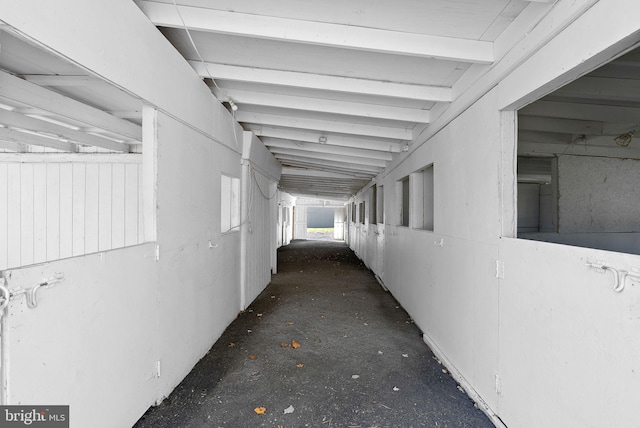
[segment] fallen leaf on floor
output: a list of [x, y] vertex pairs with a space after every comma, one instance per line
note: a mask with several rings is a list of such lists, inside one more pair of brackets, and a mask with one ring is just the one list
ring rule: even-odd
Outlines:
[[353, 379], [358, 379], [360, 376], [356, 374], [355, 374], [350, 377]]
[[235, 343], [231, 342], [232, 343], [229, 343], [228, 347], [231, 348], [235, 347]]
[[294, 323], [290, 321], [286, 321], [285, 324], [286, 325], [294, 325]]
[[395, 392], [399, 391], [399, 388], [398, 387], [394, 387], [393, 390], [393, 391], [397, 391]]
[[291, 343], [292, 348], [297, 349], [301, 347], [300, 343], [299, 343], [294, 340]]
[[295, 366], [298, 368], [303, 368], [304, 366], [304, 364], [300, 363]]
[[258, 407], [254, 409], [254, 411], [255, 413], [260, 415], [265, 414], [265, 413], [267, 409], [264, 407]]
[[263, 314], [262, 313], [258, 313], [257, 316], [258, 317], [262, 317]]
[[381, 355], [384, 353], [382, 351], [378, 351], [378, 354]]
[[257, 355], [251, 354], [253, 355], [249, 355], [249, 359], [254, 360], [256, 360], [258, 358]]
[[408, 354], [402, 354], [402, 357], [407, 358], [408, 358]]
[[289, 343], [287, 342], [281, 342], [280, 346], [283, 348], [285, 348], [289, 347]]
[[324, 315], [319, 316], [324, 319], [325, 318], [327, 317]]
[[290, 414], [294, 412], [294, 408], [291, 404], [288, 408], [284, 409], [284, 414]]

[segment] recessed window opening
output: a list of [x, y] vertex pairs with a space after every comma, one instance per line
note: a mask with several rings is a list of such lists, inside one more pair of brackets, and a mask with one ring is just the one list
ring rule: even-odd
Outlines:
[[364, 224], [365, 224], [365, 207], [366, 205], [364, 201], [363, 201], [359, 203], [359, 223]]
[[399, 181], [397, 186], [399, 191], [400, 212], [399, 221], [400, 226], [408, 227], [410, 218], [410, 190], [409, 183], [410, 185], [409, 175]]
[[[17, 95], [2, 100], [0, 104], [0, 126], [3, 135], [0, 144], [0, 270], [15, 268], [131, 246], [156, 239], [155, 220], [155, 194], [157, 119], [155, 110], [118, 88], [91, 76], [83, 69], [54, 53], [37, 47], [14, 33], [1, 31], [0, 70], [4, 90]], [[84, 79], [82, 86], [71, 85], [60, 89], [64, 96], [39, 79], [56, 78], [60, 73]], [[111, 114], [111, 110], [137, 112], [124, 118]], [[24, 106], [38, 106], [36, 115]]]
[[225, 233], [239, 230], [240, 224], [240, 179], [222, 174], [221, 179], [221, 232]]
[[517, 237], [521, 238], [636, 254], [640, 254], [640, 202], [640, 106], [640, 74], [630, 71], [640, 63], [640, 49], [635, 49], [518, 111], [517, 208]]
[[434, 169], [432, 164], [412, 174], [411, 178], [412, 188], [412, 196], [414, 212], [412, 228], [418, 229], [434, 231]]
[[377, 191], [376, 215], [377, 223], [384, 223], [384, 187], [382, 186], [378, 186]]
[[378, 222], [377, 219], [377, 186], [373, 185], [371, 188], [371, 202], [369, 206], [370, 211], [369, 216], [369, 221], [371, 224], [375, 224]]
[[355, 202], [352, 202], [350, 206], [351, 212], [351, 222], [354, 223], [356, 222], [356, 207]]

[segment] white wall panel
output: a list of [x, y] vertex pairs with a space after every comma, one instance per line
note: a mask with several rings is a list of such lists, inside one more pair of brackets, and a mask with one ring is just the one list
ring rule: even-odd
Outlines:
[[76, 162], [3, 162], [0, 157], [0, 191], [6, 194], [0, 215], [0, 236], [5, 236], [0, 254], [0, 269], [12, 268], [131, 245], [140, 243], [138, 230], [141, 221], [139, 206], [140, 191], [138, 187], [141, 163], [116, 164], [112, 163], [83, 163], [79, 156]]
[[640, 328], [640, 282], [627, 279], [626, 286], [620, 294], [613, 291], [614, 276], [609, 272], [600, 273], [586, 266], [587, 262], [601, 260], [618, 269], [627, 270], [640, 267], [640, 256], [531, 241], [505, 238], [500, 243], [500, 256], [504, 263], [505, 274], [500, 286], [500, 371], [502, 390], [500, 404], [501, 416], [506, 425], [525, 428], [546, 426], [569, 427], [638, 427], [637, 399], [640, 388], [640, 343], [637, 339]]

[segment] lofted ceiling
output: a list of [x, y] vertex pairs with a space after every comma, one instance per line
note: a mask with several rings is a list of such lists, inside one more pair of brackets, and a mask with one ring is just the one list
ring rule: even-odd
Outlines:
[[0, 153], [140, 153], [142, 136], [141, 123], [142, 102], [65, 60], [0, 28]]
[[[212, 92], [231, 112], [244, 129], [253, 130], [284, 167], [279, 188], [294, 195], [344, 201], [367, 184], [415, 143], [454, 100], [458, 99], [555, 5], [553, 0], [478, 0], [318, 1], [282, 0], [267, 3], [261, 0], [133, 0], [143, 12], [210, 87]], [[140, 151], [142, 102], [70, 62], [16, 37], [5, 27], [0, 33], [0, 152], [100, 152], [135, 153]], [[575, 153], [639, 158], [633, 133], [640, 123], [640, 54], [634, 50], [519, 111], [519, 155], [536, 157]], [[528, 178], [535, 181], [536, 167], [547, 177], [549, 161], [527, 163]]]
[[494, 42], [528, 8], [549, 10], [551, 1], [489, 0], [403, 0], [384, 2], [330, 0], [318, 1], [282, 0], [277, 2], [216, 0], [134, 0], [138, 6], [209, 85], [218, 99], [230, 107], [229, 101], [239, 108], [233, 113], [243, 128], [254, 131], [284, 167], [279, 188], [291, 194], [345, 200], [362, 188], [412, 144], [414, 140], [454, 99], [456, 83], [475, 66], [488, 69], [495, 62]]

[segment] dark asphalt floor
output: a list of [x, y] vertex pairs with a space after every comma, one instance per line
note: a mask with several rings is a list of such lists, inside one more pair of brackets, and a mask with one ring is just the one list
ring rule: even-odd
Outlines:
[[493, 427], [492, 423], [472, 402], [440, 364], [423, 341], [419, 330], [391, 295], [382, 289], [372, 274], [342, 241], [295, 241], [278, 250], [279, 272], [257, 300], [231, 324], [209, 352], [175, 390], [159, 406], [149, 409], [134, 428], [219, 427], [269, 427], [278, 428], [311, 427]]

